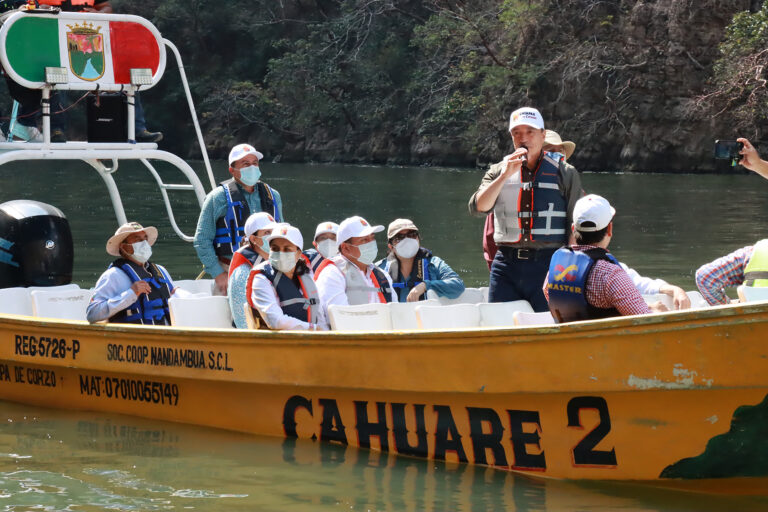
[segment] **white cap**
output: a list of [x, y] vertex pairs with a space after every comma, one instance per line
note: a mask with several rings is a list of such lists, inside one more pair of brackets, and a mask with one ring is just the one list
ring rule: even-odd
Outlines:
[[371, 226], [366, 220], [359, 216], [355, 216], [346, 219], [340, 223], [337, 235], [337, 246], [353, 237], [363, 237], [371, 234], [380, 232], [384, 230], [384, 226], [381, 225]]
[[573, 223], [576, 230], [582, 232], [592, 232], [599, 231], [607, 227], [612, 220], [616, 212], [606, 199], [598, 195], [590, 194], [579, 199], [574, 206], [573, 217]]
[[322, 234], [329, 233], [337, 234], [339, 229], [339, 225], [333, 222], [327, 221], [328, 222], [323, 222], [318, 225], [315, 232], [314, 239], [316, 240], [318, 236]]
[[263, 154], [255, 149], [254, 147], [248, 144], [243, 143], [235, 146], [230, 150], [228, 161], [230, 166], [235, 162], [250, 154], [254, 154], [259, 160], [263, 160]]
[[303, 250], [303, 238], [298, 228], [292, 226], [286, 223], [281, 223], [274, 227], [271, 234], [267, 238], [267, 243], [269, 243], [275, 239], [285, 239], [297, 246], [299, 250]]
[[277, 224], [272, 216], [266, 212], [259, 212], [249, 216], [245, 222], [244, 231], [246, 237], [251, 235], [260, 230], [274, 228]]
[[544, 129], [544, 124], [543, 117], [537, 109], [530, 107], [524, 107], [513, 111], [510, 117], [509, 131], [511, 132], [516, 126], [525, 125], [538, 129]]

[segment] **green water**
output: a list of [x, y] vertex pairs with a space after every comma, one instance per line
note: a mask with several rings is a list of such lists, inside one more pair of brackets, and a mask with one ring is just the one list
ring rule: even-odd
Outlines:
[[[708, 496], [622, 484], [539, 481], [496, 470], [402, 458], [304, 441], [294, 443], [174, 424], [115, 416], [53, 410], [0, 402], [0, 510], [137, 511], [151, 510], [366, 511], [479, 511], [502, 510], [529, 511], [671, 511], [768, 510], [767, 499]], [[768, 183], [755, 175], [605, 175], [585, 173], [582, 177], [586, 191], [605, 195], [617, 208], [613, 253], [642, 273], [693, 289], [693, 274], [698, 265], [765, 236], [768, 216]], [[487, 285], [487, 272], [480, 245], [483, 219], [468, 216], [465, 204], [482, 177], [482, 170], [286, 165], [266, 164], [262, 168], [266, 180], [283, 194], [285, 217], [310, 238], [317, 222], [361, 214], [373, 223], [386, 224], [396, 217], [411, 217], [422, 230], [424, 244], [446, 260], [472, 286]], [[103, 182], [86, 164], [64, 163], [60, 165], [22, 164], [4, 166], [0, 202], [23, 197], [48, 202], [62, 209], [69, 218], [76, 242], [75, 281], [90, 287], [112, 259], [103, 251], [106, 240], [117, 225]], [[160, 234], [153, 259], [166, 265], [175, 278], [195, 278], [200, 268], [190, 244], [179, 241], [173, 234], [154, 181], [141, 167], [123, 164], [116, 176], [129, 219], [158, 226]], [[183, 231], [193, 234], [197, 208], [190, 192], [174, 194], [175, 211]], [[225, 165], [217, 161], [218, 178], [225, 178]], [[160, 169], [169, 182], [179, 172]]]

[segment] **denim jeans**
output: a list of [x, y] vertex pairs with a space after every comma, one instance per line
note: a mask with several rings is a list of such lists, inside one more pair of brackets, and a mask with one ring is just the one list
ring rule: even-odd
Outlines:
[[515, 248], [507, 246], [500, 246], [493, 260], [490, 273], [489, 302], [505, 302], [519, 300], [527, 300], [536, 312], [549, 311], [548, 304], [542, 290], [545, 278], [548, 271], [551, 258], [557, 248], [530, 250], [522, 254]]

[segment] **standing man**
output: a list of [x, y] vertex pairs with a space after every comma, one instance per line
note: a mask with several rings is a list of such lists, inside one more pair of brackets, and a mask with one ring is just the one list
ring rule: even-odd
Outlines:
[[548, 306], [540, 285], [548, 271], [550, 258], [556, 249], [568, 243], [574, 205], [582, 193], [580, 178], [577, 171], [560, 154], [544, 152], [545, 135], [544, 120], [537, 109], [524, 107], [513, 112], [510, 117], [509, 131], [516, 149], [501, 162], [494, 165], [487, 171], [478, 189], [469, 200], [469, 209], [472, 215], [494, 213], [494, 242], [499, 246], [491, 266], [489, 302], [527, 300], [536, 312], [548, 311]]
[[243, 238], [246, 219], [253, 213], [263, 211], [271, 214], [277, 223], [282, 221], [282, 204], [279, 192], [260, 180], [261, 172], [258, 164], [264, 155], [249, 144], [237, 144], [229, 153], [229, 172], [232, 178], [223, 182], [207, 195], [199, 217], [193, 244], [206, 272], [214, 278], [217, 292], [222, 295], [226, 295], [228, 270], [234, 252], [238, 249]]
[[317, 286], [319, 297], [328, 319], [327, 309], [330, 304], [347, 305], [398, 302], [397, 295], [393, 288], [391, 277], [384, 271], [373, 264], [377, 255], [377, 247], [374, 234], [384, 230], [383, 225], [371, 226], [363, 217], [355, 216], [341, 222], [337, 234], [338, 255], [323, 262], [318, 268], [314, 276]]

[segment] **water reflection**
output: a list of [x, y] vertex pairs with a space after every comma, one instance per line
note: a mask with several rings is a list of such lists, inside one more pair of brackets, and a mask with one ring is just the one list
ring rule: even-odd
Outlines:
[[436, 463], [308, 440], [264, 438], [189, 426], [92, 413], [71, 413], [0, 402], [0, 502], [6, 510], [37, 508], [41, 510], [229, 510], [302, 511], [346, 510], [417, 511], [550, 511], [619, 510], [642, 512], [684, 510], [761, 510], [768, 505], [763, 498], [727, 498], [608, 483], [577, 483], [528, 478], [514, 473], [451, 463]]

